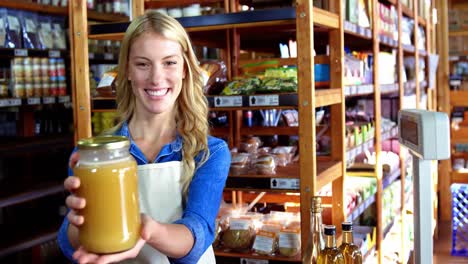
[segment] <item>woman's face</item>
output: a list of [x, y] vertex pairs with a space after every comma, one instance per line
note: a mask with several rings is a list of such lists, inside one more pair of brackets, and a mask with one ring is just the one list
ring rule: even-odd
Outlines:
[[131, 82], [133, 92], [136, 98], [136, 112], [144, 114], [153, 114], [170, 113], [173, 111], [175, 102], [181, 91], [183, 78], [185, 78], [184, 62], [182, 53], [182, 49], [179, 43], [168, 39], [156, 33], [145, 33], [135, 39], [133, 44], [130, 49], [128, 68], [128, 78]]

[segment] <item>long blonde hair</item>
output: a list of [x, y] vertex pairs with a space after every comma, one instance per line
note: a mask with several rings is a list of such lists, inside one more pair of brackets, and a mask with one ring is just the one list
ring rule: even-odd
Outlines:
[[182, 155], [182, 160], [184, 171], [182, 178], [183, 194], [187, 198], [187, 191], [194, 174], [196, 168], [195, 163], [195, 157], [200, 154], [200, 165], [209, 157], [207, 138], [209, 130], [209, 126], [207, 117], [208, 113], [208, 105], [202, 89], [203, 85], [201, 72], [188, 35], [178, 21], [171, 17], [154, 11], [148, 11], [143, 15], [138, 17], [131, 22], [125, 34], [122, 42], [120, 51], [116, 93], [117, 109], [119, 122], [116, 128], [121, 127], [124, 122], [130, 120], [134, 113], [136, 100], [130, 83], [128, 79], [128, 62], [130, 49], [136, 38], [147, 32], [151, 32], [156, 33], [180, 44], [182, 49], [184, 64], [186, 75], [183, 81], [181, 92], [175, 104], [175, 116], [178, 133], [183, 139]]

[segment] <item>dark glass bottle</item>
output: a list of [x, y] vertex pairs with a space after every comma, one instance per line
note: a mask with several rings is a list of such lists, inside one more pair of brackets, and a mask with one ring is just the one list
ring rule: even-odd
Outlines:
[[327, 225], [324, 229], [325, 239], [325, 246], [324, 250], [322, 250], [318, 257], [317, 262], [319, 264], [345, 264], [343, 255], [337, 247], [336, 244], [336, 230], [335, 226], [331, 225]]
[[325, 246], [325, 242], [323, 234], [322, 221], [322, 211], [321, 198], [318, 196], [314, 196], [311, 200], [310, 228], [310, 232], [306, 249], [303, 259], [302, 264], [316, 264], [318, 256]]
[[354, 244], [353, 233], [353, 224], [350, 222], [343, 222], [342, 225], [343, 237], [343, 241], [339, 248], [340, 251], [343, 255], [345, 260], [345, 264], [362, 264], [362, 254], [358, 246]]

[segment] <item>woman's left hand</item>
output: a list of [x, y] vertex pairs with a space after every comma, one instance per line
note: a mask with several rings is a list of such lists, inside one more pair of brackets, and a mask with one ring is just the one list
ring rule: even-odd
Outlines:
[[74, 252], [73, 257], [78, 263], [87, 263], [102, 264], [118, 262], [127, 259], [131, 259], [136, 257], [139, 253], [146, 242], [144, 239], [140, 238], [136, 245], [131, 249], [126, 251], [113, 254], [100, 255], [93, 253], [87, 251], [84, 247], [80, 246], [77, 251]]

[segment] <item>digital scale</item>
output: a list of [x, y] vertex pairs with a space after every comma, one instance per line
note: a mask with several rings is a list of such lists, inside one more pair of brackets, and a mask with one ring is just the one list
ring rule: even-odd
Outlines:
[[450, 157], [450, 148], [449, 121], [448, 117], [445, 113], [423, 110], [408, 109], [399, 111], [398, 121], [399, 127], [399, 141], [401, 145], [407, 147], [413, 157], [413, 162], [414, 178], [413, 182], [414, 202], [414, 259], [416, 264], [432, 264], [433, 248], [432, 226], [433, 212], [432, 204], [433, 200], [433, 190], [431, 168], [431, 161], [447, 159]]

